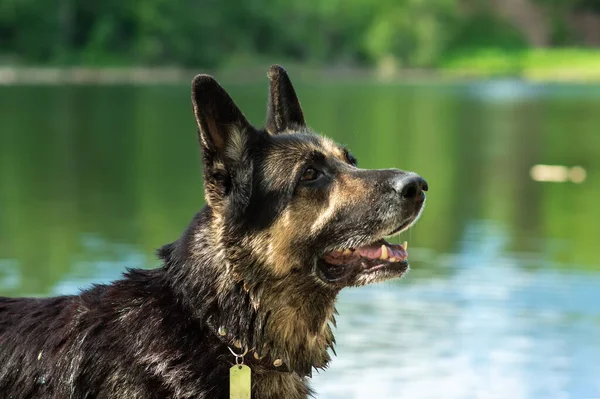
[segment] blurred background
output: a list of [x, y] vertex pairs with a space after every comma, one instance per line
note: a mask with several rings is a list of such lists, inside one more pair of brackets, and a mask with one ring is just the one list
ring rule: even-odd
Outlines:
[[427, 207], [419, 223], [396, 241], [408, 240], [412, 271], [404, 280], [344, 291], [338, 302], [337, 355], [329, 370], [312, 378], [320, 398], [596, 398], [600, 396], [600, 263], [597, 249], [600, 230], [600, 6], [599, 0], [319, 0], [288, 1], [108, 0], [97, 2], [75, 0], [0, 0], [0, 296], [76, 294], [79, 289], [118, 278], [126, 267], [157, 267], [154, 249], [177, 238], [203, 202], [199, 151], [190, 101], [190, 79], [199, 72], [214, 73], [254, 124], [263, 125], [266, 105], [268, 64], [281, 63], [290, 71], [310, 126], [350, 147], [363, 168], [397, 167], [420, 172], [430, 183]]

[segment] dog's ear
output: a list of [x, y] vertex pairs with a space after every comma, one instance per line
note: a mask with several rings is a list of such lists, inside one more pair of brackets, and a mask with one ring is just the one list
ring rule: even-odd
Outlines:
[[200, 143], [205, 151], [213, 152], [218, 154], [224, 152], [230, 140], [232, 131], [245, 131], [252, 128], [250, 124], [231, 98], [227, 93], [218, 83], [214, 78], [208, 75], [197, 75], [192, 82], [192, 99], [194, 111], [199, 132]]
[[206, 75], [197, 75], [192, 82], [192, 103], [197, 124], [200, 143], [203, 151], [205, 190], [207, 202], [213, 207], [218, 205], [219, 200], [233, 190], [242, 191], [236, 198], [248, 199], [251, 188], [252, 165], [248, 151], [248, 142], [251, 136], [255, 131], [232, 99], [213, 77]]
[[293, 86], [284, 68], [278, 65], [273, 65], [269, 70], [268, 75], [270, 83], [270, 89], [267, 114], [266, 130], [271, 134], [277, 134], [287, 130], [297, 130], [306, 127], [305, 123], [303, 113], [298, 99]]

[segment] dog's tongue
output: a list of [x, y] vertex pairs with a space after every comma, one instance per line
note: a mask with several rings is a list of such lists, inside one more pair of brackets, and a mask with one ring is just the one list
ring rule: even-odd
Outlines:
[[356, 250], [360, 256], [374, 259], [379, 258], [382, 252], [382, 250], [381, 245], [375, 244], [370, 244], [362, 247], [358, 247]]
[[373, 259], [380, 259], [378, 258], [386, 259], [391, 257], [402, 260], [406, 259], [407, 255], [405, 248], [400, 245], [395, 244], [383, 243], [375, 243], [356, 248], [356, 252], [362, 257]]
[[342, 251], [341, 250], [335, 251], [325, 254], [323, 258], [326, 262], [337, 265], [347, 264], [359, 261], [363, 259], [375, 260], [379, 259], [390, 262], [394, 262], [403, 261], [407, 259], [406, 243], [402, 245], [391, 244], [381, 240], [380, 241], [354, 249], [354, 250], [349, 249]]

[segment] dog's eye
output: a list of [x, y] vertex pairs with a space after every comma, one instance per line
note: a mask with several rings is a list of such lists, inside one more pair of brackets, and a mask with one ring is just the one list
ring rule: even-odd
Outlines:
[[308, 167], [304, 172], [301, 178], [301, 181], [311, 181], [315, 180], [320, 176], [320, 172], [315, 169], [311, 167]]

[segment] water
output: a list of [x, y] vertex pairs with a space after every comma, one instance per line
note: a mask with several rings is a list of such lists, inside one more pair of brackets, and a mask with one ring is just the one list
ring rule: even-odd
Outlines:
[[[310, 126], [349, 146], [364, 168], [398, 167], [418, 171], [431, 185], [427, 207], [418, 225], [398, 241], [408, 240], [413, 271], [403, 280], [343, 292], [338, 303], [337, 354], [329, 370], [313, 378], [314, 387], [322, 398], [600, 398], [600, 261], [597, 250], [600, 233], [600, 133], [600, 86], [539, 86], [510, 81], [454, 85], [297, 85]], [[154, 249], [177, 238], [203, 202], [199, 153], [187, 86], [163, 87], [0, 87], [0, 295], [50, 295], [76, 293], [81, 287], [118, 278], [125, 267], [155, 267]], [[250, 120], [260, 125], [264, 120], [266, 82], [241, 86], [225, 84]], [[584, 183], [540, 183], [531, 179], [530, 168], [537, 164], [581, 166], [587, 173]]]

